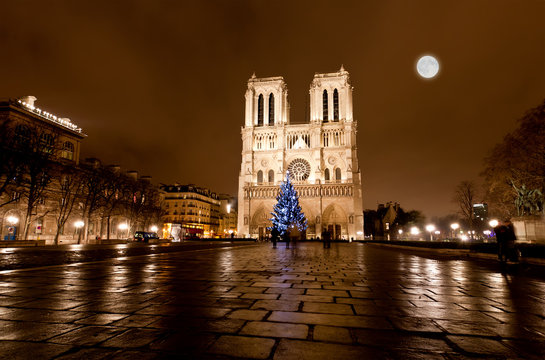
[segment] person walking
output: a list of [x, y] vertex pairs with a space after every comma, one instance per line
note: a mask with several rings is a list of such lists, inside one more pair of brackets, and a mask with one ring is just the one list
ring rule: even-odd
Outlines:
[[506, 251], [507, 239], [507, 235], [508, 227], [502, 222], [501, 222], [493, 229], [496, 235], [498, 258], [501, 263], [505, 263], [507, 260]]
[[519, 252], [516, 246], [515, 242], [517, 238], [514, 231], [514, 227], [509, 218], [504, 221], [505, 230], [504, 236], [506, 259], [515, 262], [519, 262]]
[[271, 241], [273, 245], [273, 248], [276, 249], [277, 245], [278, 235], [279, 237], [279, 232], [274, 226], [273, 229], [271, 231]]

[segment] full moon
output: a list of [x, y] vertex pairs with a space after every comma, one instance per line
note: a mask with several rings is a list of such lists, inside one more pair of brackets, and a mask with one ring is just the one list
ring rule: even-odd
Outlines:
[[436, 58], [432, 56], [427, 55], [420, 58], [417, 63], [416, 68], [419, 75], [425, 78], [432, 78], [436, 76], [439, 70], [439, 64]]

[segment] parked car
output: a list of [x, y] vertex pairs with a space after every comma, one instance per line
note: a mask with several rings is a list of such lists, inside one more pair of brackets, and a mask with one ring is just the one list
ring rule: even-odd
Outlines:
[[143, 242], [148, 243], [150, 239], [159, 239], [157, 233], [153, 232], [136, 231], [134, 237], [134, 241], [137, 242]]

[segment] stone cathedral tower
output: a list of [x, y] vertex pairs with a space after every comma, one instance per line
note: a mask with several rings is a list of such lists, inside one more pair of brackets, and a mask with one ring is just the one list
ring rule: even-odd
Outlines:
[[241, 131], [243, 144], [238, 196], [238, 236], [262, 237], [266, 235], [279, 186], [288, 169], [300, 198], [300, 203], [308, 221], [307, 238], [320, 236], [323, 230], [329, 230], [335, 239], [363, 239], [363, 220], [361, 174], [358, 162], [356, 141], [357, 123], [353, 118], [352, 91], [348, 72], [342, 67], [338, 72], [315, 75], [310, 87], [310, 123], [290, 124], [287, 86], [282, 77], [256, 78], [254, 74], [249, 80], [246, 93], [245, 124]]

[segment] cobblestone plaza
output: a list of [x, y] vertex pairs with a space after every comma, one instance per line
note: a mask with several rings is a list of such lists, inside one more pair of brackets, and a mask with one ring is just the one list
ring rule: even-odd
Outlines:
[[0, 358], [4, 359], [80, 359], [215, 358], [300, 359], [412, 358], [453, 359], [477, 357], [538, 359], [545, 357], [545, 283], [542, 277], [525, 270], [501, 272], [494, 262], [423, 256], [406, 251], [353, 243], [333, 244], [331, 249], [323, 249], [320, 243], [298, 243], [296, 247], [272, 249], [268, 244], [134, 256], [94, 262], [9, 271], [0, 273]]

